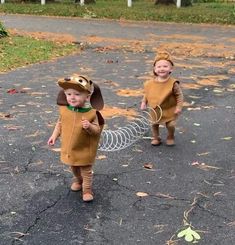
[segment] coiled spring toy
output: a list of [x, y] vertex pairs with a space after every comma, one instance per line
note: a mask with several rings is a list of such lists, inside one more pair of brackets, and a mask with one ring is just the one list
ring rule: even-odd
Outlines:
[[162, 110], [160, 106], [157, 106], [157, 109], [158, 113], [155, 112], [157, 111], [151, 108], [147, 108], [147, 110], [145, 110], [140, 114], [131, 122], [125, 126], [124, 127], [120, 127], [116, 130], [105, 129], [102, 131], [101, 138], [98, 150], [103, 151], [118, 151], [124, 149], [128, 147], [137, 141], [145, 135], [149, 130], [151, 125], [160, 121], [162, 116]]

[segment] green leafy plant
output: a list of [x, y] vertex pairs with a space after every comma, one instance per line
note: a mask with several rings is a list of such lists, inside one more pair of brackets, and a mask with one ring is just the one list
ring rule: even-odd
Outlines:
[[180, 238], [184, 237], [185, 241], [195, 243], [197, 243], [197, 240], [200, 240], [201, 238], [200, 236], [196, 231], [192, 230], [190, 226], [185, 229], [180, 231], [177, 235], [178, 238]]
[[6, 30], [0, 21], [0, 38], [8, 36], [8, 34]]

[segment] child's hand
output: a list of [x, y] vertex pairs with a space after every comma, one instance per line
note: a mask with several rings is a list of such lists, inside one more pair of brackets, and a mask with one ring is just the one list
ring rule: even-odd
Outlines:
[[177, 116], [182, 112], [181, 108], [176, 107], [175, 112], [174, 112]]
[[146, 103], [143, 101], [141, 104], [141, 105], [140, 109], [143, 110], [145, 110], [147, 107]]
[[91, 125], [91, 124], [87, 119], [83, 118], [82, 119], [82, 127], [85, 129], [89, 129]]
[[55, 144], [56, 138], [52, 136], [51, 136], [47, 142], [47, 143], [49, 146], [53, 146]]

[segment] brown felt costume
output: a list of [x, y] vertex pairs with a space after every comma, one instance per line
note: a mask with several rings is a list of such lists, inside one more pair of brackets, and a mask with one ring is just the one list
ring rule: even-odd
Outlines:
[[[158, 106], [160, 106], [162, 110], [162, 116], [159, 122], [152, 125], [153, 140], [152, 143], [154, 145], [158, 145], [162, 142], [159, 136], [159, 124], [165, 124], [168, 131], [167, 142], [168, 145], [174, 145], [174, 139], [175, 123], [177, 116], [175, 113], [176, 107], [182, 110], [183, 100], [183, 95], [179, 83], [180, 82], [170, 76], [166, 81], [162, 82], [157, 82], [157, 75], [154, 70], [156, 77], [150, 80], [145, 82], [144, 87], [144, 94], [143, 101], [155, 110], [156, 114], [150, 111], [152, 118], [156, 121], [155, 117], [159, 118], [160, 112]], [[170, 62], [173, 67], [174, 64], [168, 52], [162, 51], [164, 52], [159, 52], [155, 58], [154, 63], [154, 67], [157, 61], [166, 60]]]
[[[162, 117], [159, 123], [165, 123], [176, 119], [176, 116], [174, 112], [176, 108], [176, 106], [181, 107], [182, 107], [182, 101], [177, 101], [177, 97], [175, 96], [174, 89], [177, 86], [176, 83], [179, 84], [179, 82], [173, 78], [169, 78], [166, 82], [158, 82], [154, 79], [145, 82], [144, 87], [144, 99], [143, 99], [151, 108], [155, 109], [157, 116], [159, 116], [159, 110], [157, 106], [159, 105], [162, 109]], [[153, 113], [152, 115], [154, 117], [155, 117]]]
[[[101, 92], [98, 86], [88, 79], [86, 77], [75, 74], [69, 78], [59, 79], [58, 82], [59, 86], [63, 88], [59, 93], [57, 99], [57, 103], [59, 106], [60, 117], [52, 134], [61, 135], [61, 162], [70, 166], [75, 178], [71, 188], [74, 192], [80, 190], [82, 184], [83, 196], [83, 201], [90, 201], [93, 199], [92, 192], [92, 165], [94, 164], [99, 141], [102, 129], [104, 124], [104, 119], [99, 111], [103, 108], [104, 104]], [[64, 91], [64, 90], [71, 88], [80, 91], [85, 91], [91, 94], [90, 102], [93, 108], [75, 108], [68, 105]], [[91, 127], [87, 130], [83, 128], [81, 121], [85, 118], [91, 123]]]

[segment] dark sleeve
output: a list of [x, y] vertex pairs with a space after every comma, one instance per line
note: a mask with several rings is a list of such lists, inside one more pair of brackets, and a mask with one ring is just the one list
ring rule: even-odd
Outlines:
[[176, 98], [177, 103], [177, 107], [182, 108], [183, 106], [183, 94], [182, 90], [178, 81], [177, 80], [174, 84], [173, 88], [173, 92]]

